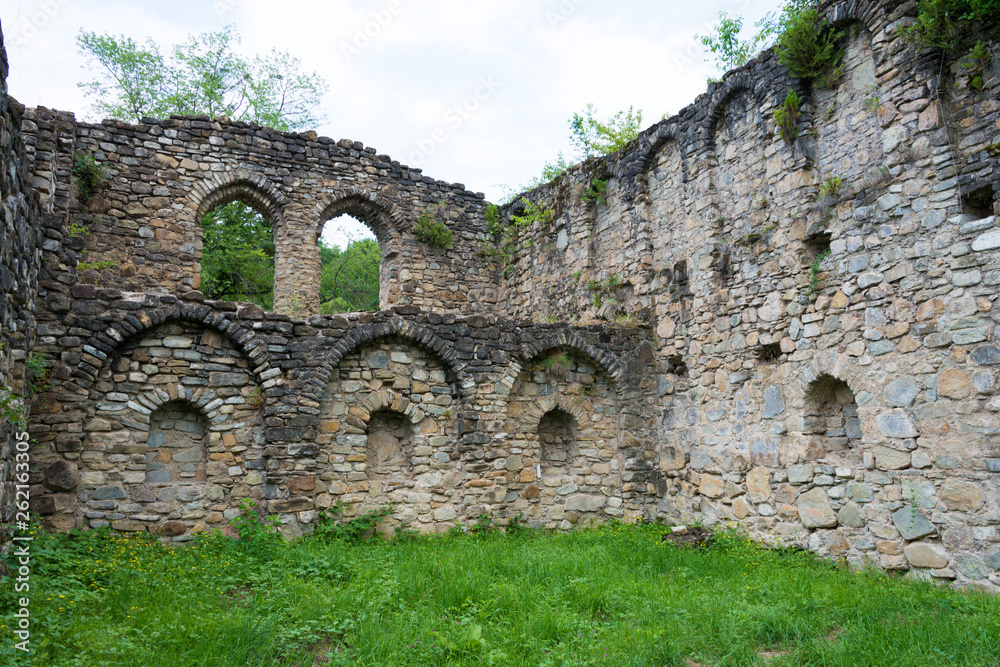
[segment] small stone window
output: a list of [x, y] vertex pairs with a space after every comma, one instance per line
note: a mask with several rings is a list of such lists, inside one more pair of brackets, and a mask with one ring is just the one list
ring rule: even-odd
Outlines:
[[758, 361], [760, 365], [770, 365], [776, 363], [780, 358], [782, 354], [780, 343], [769, 343], [758, 346], [756, 351]]
[[378, 311], [380, 307], [380, 276], [381, 252], [378, 240], [368, 225], [357, 218], [347, 214], [343, 214], [324, 222], [317, 241], [320, 249], [320, 314], [332, 314], [342, 312]]
[[408, 474], [412, 469], [413, 427], [406, 415], [391, 410], [383, 409], [375, 412], [371, 415], [368, 425], [368, 433], [366, 451], [366, 470], [370, 478], [374, 476], [396, 476]]
[[832, 237], [828, 231], [813, 235], [804, 241], [807, 254], [807, 260], [810, 263], [820, 257], [830, 253]]
[[203, 415], [187, 402], [173, 401], [163, 405], [151, 414], [146, 456], [146, 483], [160, 484], [194, 482], [204, 482], [206, 473], [206, 439], [207, 427]]
[[854, 394], [845, 382], [829, 375], [823, 375], [808, 386], [806, 408], [804, 415], [804, 433], [816, 436], [810, 440], [808, 456], [811, 460], [826, 459], [833, 463], [851, 466], [859, 465], [861, 461], [858, 447], [861, 443], [862, 434], [861, 423], [858, 417], [858, 410]]
[[976, 219], [982, 219], [994, 215], [994, 195], [992, 186], [986, 185], [974, 190], [962, 196], [962, 210], [964, 214], [972, 216]]
[[554, 408], [542, 416], [539, 422], [538, 428], [541, 462], [541, 468], [550, 470], [550, 474], [557, 471], [566, 472], [573, 461], [578, 455], [576, 419], [568, 412], [559, 408]]
[[670, 372], [679, 377], [687, 377], [688, 373], [688, 369], [686, 361], [682, 355], [674, 355], [667, 358], [667, 361], [671, 368], [668, 372]]

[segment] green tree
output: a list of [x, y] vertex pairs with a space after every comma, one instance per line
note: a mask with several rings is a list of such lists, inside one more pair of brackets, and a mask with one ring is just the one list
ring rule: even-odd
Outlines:
[[[220, 31], [189, 36], [185, 42], [162, 49], [152, 38], [140, 44], [130, 37], [82, 31], [76, 40], [93, 78], [78, 85], [92, 101], [94, 111], [103, 116], [136, 123], [145, 117], [162, 118], [173, 114], [223, 116], [246, 122], [253, 122], [284, 131], [308, 128], [321, 121], [320, 104], [328, 85], [315, 73], [302, 72], [300, 61], [286, 52], [275, 51], [249, 58], [235, 51], [241, 38], [231, 25]], [[268, 219], [238, 200], [210, 211], [203, 217], [202, 290], [208, 298], [253, 302], [267, 309], [273, 308], [274, 262], [273, 234]], [[377, 308], [378, 277], [377, 264], [373, 282]]]
[[595, 117], [596, 111], [593, 104], [588, 104], [584, 113], [575, 113], [570, 121], [571, 133], [571, 140], [580, 155], [584, 159], [617, 151], [637, 137], [642, 127], [642, 110], [634, 111], [632, 105], [626, 110], [620, 110], [605, 120], [601, 120]]
[[272, 229], [267, 219], [245, 204], [237, 201], [217, 208], [207, 213], [202, 219], [203, 239], [202, 264], [202, 290], [209, 298], [230, 301], [248, 301], [269, 310], [273, 308], [274, 266], [274, 246]]
[[707, 61], [713, 64], [720, 75], [732, 69], [743, 66], [763, 50], [772, 44], [777, 36], [781, 35], [789, 23], [803, 11], [808, 8], [816, 5], [816, 0], [788, 0], [781, 5], [781, 12], [769, 12], [754, 24], [755, 32], [746, 38], [741, 37], [744, 30], [744, 18], [738, 15], [730, 16], [724, 11], [719, 12], [719, 21], [708, 35], [695, 35], [711, 55]]
[[93, 108], [98, 114], [125, 121], [140, 122], [143, 117], [161, 118], [174, 114], [202, 114], [210, 116], [227, 116], [235, 120], [257, 123], [280, 130], [292, 130], [315, 126], [323, 117], [317, 111], [328, 86], [318, 74], [302, 72], [299, 60], [287, 53], [274, 50], [265, 56], [247, 57], [235, 52], [241, 38], [231, 25], [220, 31], [189, 36], [186, 42], [171, 46], [167, 57], [151, 38], [142, 45], [128, 37], [81, 31], [76, 43], [87, 60], [86, 70], [95, 76], [92, 80], [78, 84], [86, 96], [94, 99]]
[[372, 239], [352, 240], [345, 249], [321, 244], [321, 314], [330, 314], [340, 312], [376, 311], [379, 307], [379, 271], [381, 255], [378, 243]]

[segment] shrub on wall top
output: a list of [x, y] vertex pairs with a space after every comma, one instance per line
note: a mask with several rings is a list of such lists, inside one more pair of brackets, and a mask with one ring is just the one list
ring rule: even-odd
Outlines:
[[782, 32], [775, 46], [775, 51], [780, 62], [797, 78], [814, 79], [822, 87], [832, 87], [841, 74], [843, 52], [837, 44], [843, 33], [832, 28], [816, 9], [810, 7], [790, 14], [787, 18]]

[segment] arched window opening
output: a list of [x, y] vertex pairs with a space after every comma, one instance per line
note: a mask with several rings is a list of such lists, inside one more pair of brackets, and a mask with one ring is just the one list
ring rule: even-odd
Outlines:
[[401, 413], [386, 409], [381, 409], [371, 414], [368, 426], [366, 457], [366, 471], [370, 478], [382, 476], [396, 476], [409, 473], [412, 469], [413, 428], [409, 419]]
[[560, 408], [554, 408], [543, 415], [539, 421], [538, 430], [542, 476], [550, 476], [556, 474], [565, 474], [569, 472], [570, 467], [579, 454], [577, 442], [578, 437], [576, 420], [570, 413]]
[[201, 219], [203, 235], [201, 266], [201, 291], [210, 299], [253, 303], [269, 311], [274, 309], [275, 257], [275, 242], [270, 219], [254, 208], [238, 199], [213, 207]]
[[817, 459], [823, 458], [831, 462], [852, 465], [861, 463], [860, 451], [858, 447], [861, 443], [862, 433], [855, 396], [853, 392], [845, 382], [829, 375], [823, 375], [809, 385], [804, 422], [804, 431], [815, 436], [813, 443], [818, 449], [811, 454]]
[[146, 482], [168, 484], [202, 482], [206, 479], [206, 424], [203, 415], [186, 402], [172, 401], [161, 406], [151, 415], [146, 456]]
[[379, 300], [381, 251], [375, 235], [367, 225], [352, 216], [344, 214], [325, 222], [319, 239], [321, 271], [320, 298], [320, 314], [330, 314], [344, 312], [377, 311], [380, 305]]

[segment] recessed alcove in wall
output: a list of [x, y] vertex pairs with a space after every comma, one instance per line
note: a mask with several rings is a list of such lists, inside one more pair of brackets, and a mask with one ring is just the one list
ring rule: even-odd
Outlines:
[[964, 214], [980, 219], [994, 215], [995, 205], [995, 197], [992, 185], [987, 184], [976, 188], [962, 195], [962, 210]]
[[150, 428], [146, 443], [146, 482], [156, 484], [172, 484], [188, 482], [201, 482], [205, 480], [206, 442], [207, 425], [203, 414], [187, 401], [171, 401], [157, 408], [150, 417]]
[[782, 355], [780, 343], [766, 343], [758, 346], [756, 350], [756, 357], [760, 365], [771, 365], [776, 363]]
[[806, 394], [806, 403], [803, 415], [803, 433], [815, 436], [813, 455], [830, 462], [848, 465], [857, 465], [861, 459], [858, 447], [861, 443], [862, 433], [855, 396], [847, 383], [825, 373], [809, 385]]
[[381, 409], [371, 414], [367, 428], [366, 471], [369, 476], [402, 475], [412, 470], [413, 425], [406, 415], [390, 409]]
[[560, 408], [555, 408], [542, 415], [538, 425], [538, 431], [541, 466], [544, 477], [547, 469], [550, 474], [565, 474], [579, 454], [577, 442], [578, 434], [576, 419], [568, 412]]

